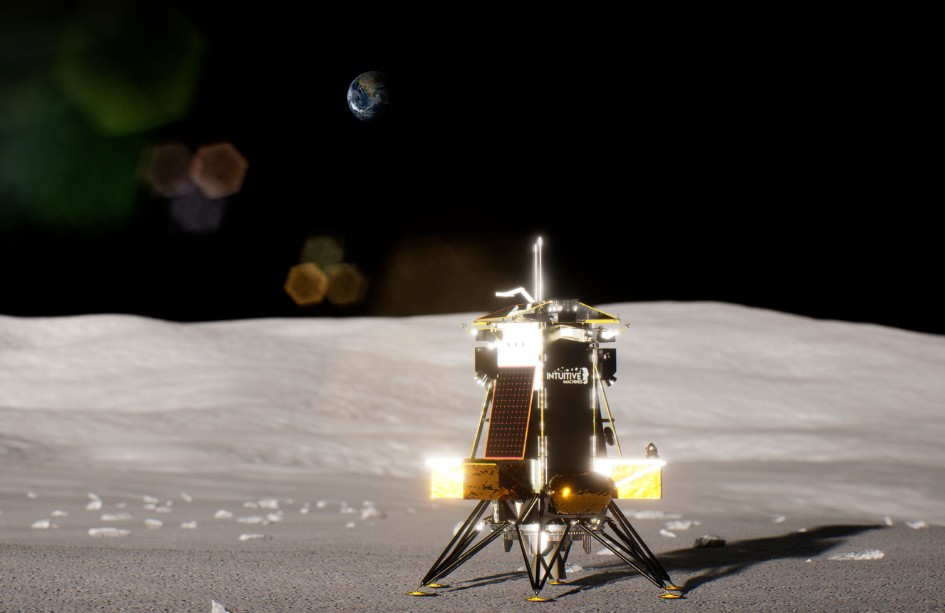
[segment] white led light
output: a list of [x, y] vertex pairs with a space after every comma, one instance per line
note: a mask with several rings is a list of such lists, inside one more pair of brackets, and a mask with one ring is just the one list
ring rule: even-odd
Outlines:
[[428, 468], [444, 470], [455, 469], [460, 468], [464, 460], [458, 457], [438, 457], [436, 458], [427, 458], [424, 463]]
[[541, 351], [541, 331], [537, 322], [507, 324], [501, 327], [501, 341], [497, 358], [498, 366], [502, 367], [511, 366], [537, 366], [539, 355]]

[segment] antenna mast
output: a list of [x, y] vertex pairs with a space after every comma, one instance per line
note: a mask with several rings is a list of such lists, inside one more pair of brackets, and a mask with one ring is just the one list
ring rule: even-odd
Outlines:
[[542, 246], [543, 242], [541, 237], [538, 237], [537, 241], [533, 246], [533, 251], [535, 255], [534, 273], [535, 281], [535, 295], [538, 302], [543, 300], [542, 260]]

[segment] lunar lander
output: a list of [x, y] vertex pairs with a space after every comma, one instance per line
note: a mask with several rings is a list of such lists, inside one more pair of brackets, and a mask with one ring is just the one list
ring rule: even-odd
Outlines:
[[520, 294], [527, 300], [476, 319], [469, 328], [475, 339], [475, 373], [486, 392], [469, 458], [431, 461], [431, 497], [479, 500], [410, 596], [429, 596], [444, 585], [439, 582], [497, 539], [502, 541], [506, 553], [517, 547], [523, 557], [533, 594], [527, 600], [539, 602], [550, 600], [540, 595], [545, 586], [566, 583], [566, 562], [576, 542], [589, 554], [597, 542], [662, 590], [661, 598], [681, 598], [680, 590], [617, 505], [619, 499], [661, 499], [662, 462], [652, 442], [640, 459], [624, 459], [605, 391], [616, 379], [616, 348], [605, 346], [615, 340], [620, 319], [574, 299], [542, 299], [541, 238], [535, 244], [535, 298], [523, 288], [496, 294], [507, 298]]

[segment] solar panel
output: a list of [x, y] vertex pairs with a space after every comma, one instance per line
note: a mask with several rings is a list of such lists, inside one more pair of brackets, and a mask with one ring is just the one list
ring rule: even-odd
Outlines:
[[498, 369], [498, 376], [494, 387], [492, 406], [484, 459], [524, 459], [526, 440], [531, 409], [535, 370], [534, 366], [502, 367]]

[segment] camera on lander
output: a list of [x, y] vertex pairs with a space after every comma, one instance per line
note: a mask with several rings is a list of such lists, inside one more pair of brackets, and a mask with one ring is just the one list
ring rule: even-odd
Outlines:
[[566, 583], [566, 563], [575, 544], [589, 554], [594, 543], [605, 547], [663, 591], [661, 598], [680, 598], [680, 590], [617, 505], [617, 499], [661, 499], [662, 462], [652, 442], [640, 458], [627, 458], [623, 455], [605, 388], [615, 382], [617, 369], [616, 347], [612, 347], [621, 323], [617, 317], [573, 299], [543, 299], [540, 237], [534, 246], [535, 297], [522, 288], [496, 294], [502, 297], [522, 296], [525, 301], [475, 319], [469, 328], [477, 343], [474, 363], [477, 380], [486, 388], [478, 425], [467, 459], [431, 459], [431, 497], [479, 500], [417, 587], [409, 596], [429, 596], [445, 586], [439, 582], [494, 541], [501, 540], [506, 552], [517, 549], [523, 557], [532, 592], [531, 601], [550, 600], [540, 595], [545, 586]]

